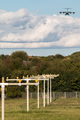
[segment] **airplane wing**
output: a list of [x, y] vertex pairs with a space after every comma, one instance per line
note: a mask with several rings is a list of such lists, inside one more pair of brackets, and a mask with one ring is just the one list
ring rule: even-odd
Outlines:
[[59, 12], [60, 14], [63, 13], [67, 13], [64, 11], [63, 12]]
[[58, 12], [61, 14], [63, 12]]
[[67, 13], [74, 14], [75, 14], [75, 12], [69, 12]]
[[72, 13], [75, 14], [75, 12]]

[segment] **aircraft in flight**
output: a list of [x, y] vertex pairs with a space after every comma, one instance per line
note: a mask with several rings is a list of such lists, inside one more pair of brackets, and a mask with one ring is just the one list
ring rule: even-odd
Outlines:
[[68, 11], [69, 10], [67, 9], [72, 9], [70, 8], [63, 8], [66, 9], [68, 10], [67, 11], [66, 11], [58, 12], [61, 14], [62, 13], [66, 15], [75, 14], [75, 12]]

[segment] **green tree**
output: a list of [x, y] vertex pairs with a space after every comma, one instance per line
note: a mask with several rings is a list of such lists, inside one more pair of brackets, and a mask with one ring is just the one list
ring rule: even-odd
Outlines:
[[9, 78], [12, 72], [13, 68], [13, 65], [12, 60], [9, 56], [8, 58], [2, 59], [4, 60], [0, 62], [0, 75], [4, 77], [5, 77], [9, 76]]
[[21, 91], [20, 91], [18, 86], [8, 86], [7, 89], [6, 97], [9, 98], [15, 98], [18, 97], [16, 98], [22, 97]]
[[13, 52], [11, 55], [11, 57], [15, 59], [18, 58], [22, 59], [22, 61], [25, 60], [27, 61], [28, 59], [28, 54], [26, 52], [22, 51], [15, 51], [17, 52]]
[[18, 58], [13, 59], [12, 63], [13, 62], [14, 69], [18, 69], [21, 68], [22, 63], [22, 59], [17, 57]]

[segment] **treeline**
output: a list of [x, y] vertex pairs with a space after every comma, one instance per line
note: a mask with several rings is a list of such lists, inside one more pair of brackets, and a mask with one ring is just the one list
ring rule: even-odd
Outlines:
[[[14, 52], [10, 55], [0, 55], [0, 78], [5, 77], [6, 80], [6, 77], [12, 78], [16, 78], [18, 76], [20, 78], [22, 78], [24, 74], [24, 76], [30, 75], [47, 74], [59, 74], [59, 77], [56, 78], [52, 80], [52, 91], [64, 91], [68, 92], [73, 91], [80, 91], [80, 52], [73, 53], [72, 55], [68, 56], [65, 57], [59, 54], [55, 55], [56, 56], [51, 55], [46, 57], [30, 56], [25, 52], [23, 51], [17, 51], [15, 52]], [[40, 81], [40, 91], [44, 90], [43, 89], [43, 83], [44, 82]], [[18, 87], [20, 92], [25, 91], [25, 89], [23, 85], [22, 87]], [[30, 89], [30, 91], [36, 91], [36, 86], [31, 86]], [[8, 91], [10, 91], [9, 87], [8, 86]]]

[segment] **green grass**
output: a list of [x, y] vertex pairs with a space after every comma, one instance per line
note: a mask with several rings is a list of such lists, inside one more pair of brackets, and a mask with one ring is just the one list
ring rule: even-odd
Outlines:
[[[43, 107], [43, 102], [41, 98], [40, 100], [40, 107], [41, 108], [37, 109], [37, 100], [35, 99], [30, 99], [30, 110], [31, 111], [27, 112], [27, 108], [26, 99], [15, 99], [13, 100], [5, 100], [5, 120], [80, 120], [80, 99], [61, 99], [53, 100], [52, 103], [51, 102], [48, 106], [46, 103], [46, 107]], [[0, 120], [1, 120], [1, 103], [0, 105]]]

